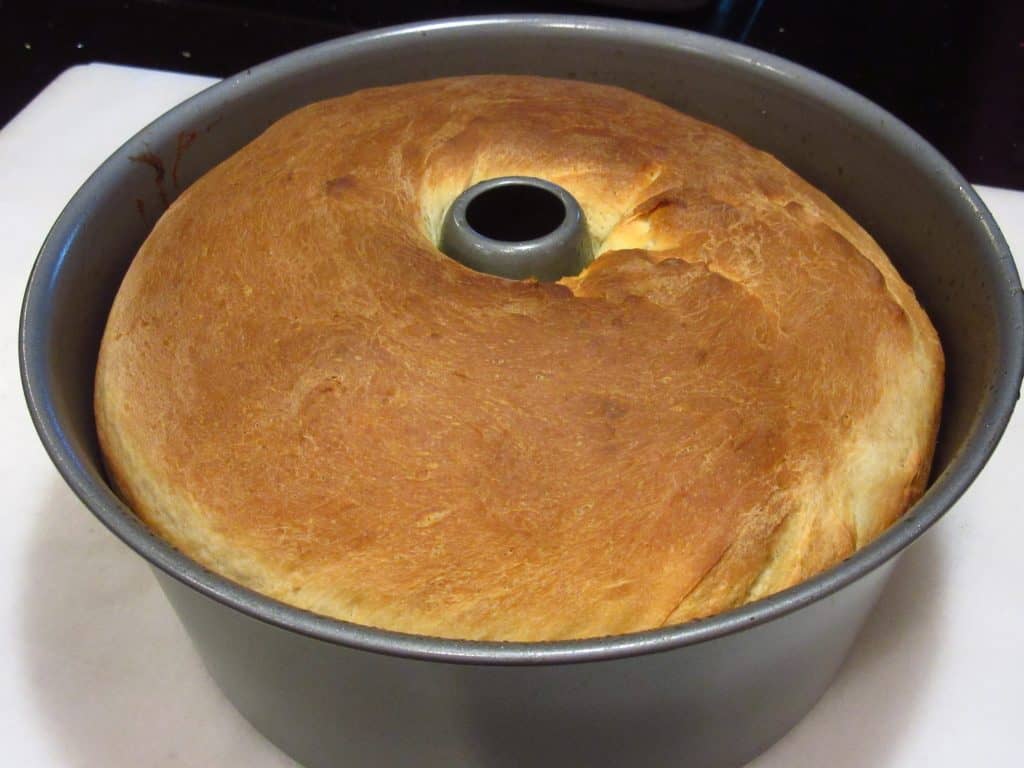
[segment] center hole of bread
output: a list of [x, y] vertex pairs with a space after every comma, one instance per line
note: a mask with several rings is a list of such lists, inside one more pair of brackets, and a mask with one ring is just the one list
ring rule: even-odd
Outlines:
[[533, 240], [544, 237], [557, 230], [566, 218], [566, 207], [557, 195], [546, 189], [525, 183], [514, 183], [493, 187], [482, 192], [470, 201], [466, 209], [466, 223], [479, 234], [490, 239], [505, 242], [517, 242]]

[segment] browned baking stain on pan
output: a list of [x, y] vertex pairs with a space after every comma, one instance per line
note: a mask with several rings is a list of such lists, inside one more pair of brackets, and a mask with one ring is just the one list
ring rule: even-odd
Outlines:
[[182, 131], [178, 133], [176, 151], [171, 173], [172, 182], [176, 190], [180, 188], [178, 174], [180, 162], [185, 151], [190, 147], [197, 137], [197, 131]]
[[154, 170], [154, 181], [157, 187], [162, 202], [165, 208], [169, 205], [164, 182], [166, 172], [164, 164], [160, 157], [151, 151], [147, 151], [143, 153], [129, 158], [134, 162], [141, 163], [147, 165]]

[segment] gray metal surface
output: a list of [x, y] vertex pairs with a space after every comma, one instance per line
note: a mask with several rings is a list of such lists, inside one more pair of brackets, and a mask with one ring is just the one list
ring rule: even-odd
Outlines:
[[[538, 16], [448, 20], [379, 31], [317, 46], [242, 73], [198, 95], [139, 133], [98, 170], [68, 205], [43, 246], [25, 296], [19, 350], [27, 402], [42, 440], [63, 477], [100, 520], [153, 565], [208, 667], [233, 702], [268, 736], [310, 764], [422, 765], [413, 756], [490, 765], [546, 763], [733, 765], [779, 737], [821, 695], [878, 593], [894, 556], [937, 520], [967, 487], [989, 458], [1017, 400], [1024, 361], [1024, 302], [1009, 250], [986, 209], [960, 175], [925, 142], [890, 115], [832, 81], [766, 54], [715, 39], [639, 23], [572, 17]], [[471, 643], [395, 634], [318, 617], [265, 598], [203, 569], [149, 533], [112, 493], [103, 476], [91, 410], [92, 380], [102, 326], [121, 276], [160, 211], [188, 184], [290, 110], [312, 101], [372, 85], [479, 72], [535, 73], [624, 85], [724, 127], [777, 156], [837, 200], [877, 238], [916, 291], [939, 330], [948, 359], [947, 392], [933, 482], [922, 500], [879, 540], [821, 576], [763, 601], [708, 619], [662, 630], [610, 638], [542, 644]]]
[[202, 653], [208, 670], [232, 702], [268, 738], [310, 768], [341, 766], [454, 766], [587, 766], [617, 768], [628, 766], [675, 766], [719, 768], [742, 765], [783, 735], [817, 701], [836, 672], [889, 575], [892, 561], [849, 587], [794, 614], [712, 641], [664, 652], [579, 664], [512, 666], [453, 664], [402, 658], [331, 645], [235, 613], [158, 571], [160, 582]]
[[[554, 281], [565, 276], [578, 274], [590, 260], [591, 248], [583, 213], [574, 197], [562, 187], [542, 178], [508, 176], [483, 181], [467, 189], [457, 197], [446, 212], [441, 230], [439, 247], [444, 253], [472, 269], [512, 279], [535, 278], [542, 281]], [[521, 199], [494, 196], [516, 191], [541, 193], [539, 199], [534, 195]], [[523, 224], [545, 224], [539, 231], [523, 230]], [[472, 215], [481, 205], [485, 206], [483, 214]], [[544, 210], [551, 200], [557, 205], [554, 209]]]

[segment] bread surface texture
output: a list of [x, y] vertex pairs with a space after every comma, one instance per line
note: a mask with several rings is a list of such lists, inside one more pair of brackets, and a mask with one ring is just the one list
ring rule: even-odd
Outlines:
[[[160, 535], [198, 562], [252, 589], [313, 612], [385, 629], [449, 638], [538, 641], [628, 633], [708, 616], [785, 589], [843, 560], [885, 530], [919, 496], [928, 477], [942, 394], [943, 358], [937, 335], [911, 291], [872, 238], [834, 203], [771, 157], [728, 133], [631, 92], [597, 84], [518, 76], [479, 76], [370, 89], [308, 106], [287, 116], [187, 189], [161, 217], [127, 272], [110, 314], [97, 365], [95, 405], [99, 437], [112, 480], [133, 510]], [[476, 182], [506, 175], [539, 176], [567, 188], [583, 208], [596, 258], [581, 274], [553, 283], [509, 280], [468, 270], [436, 248], [443, 215], [456, 196]]]

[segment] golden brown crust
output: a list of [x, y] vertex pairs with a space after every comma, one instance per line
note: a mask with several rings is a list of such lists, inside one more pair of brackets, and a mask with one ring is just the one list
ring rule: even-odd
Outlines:
[[[930, 461], [942, 388], [942, 350], [926, 316], [875, 242], [829, 200], [774, 160], [727, 133], [618, 88], [537, 78], [495, 76], [458, 78], [363, 91], [294, 112], [196, 183], [163, 215], [125, 277], [108, 322], [97, 371], [96, 408], [100, 440], [113, 478], [140, 516], [178, 547], [209, 567], [279, 599], [331, 616], [395, 630], [461, 638], [538, 640], [622, 633], [711, 614], [787, 587], [841, 560], [885, 529], [920, 494]], [[475, 181], [511, 174], [547, 177], [575, 194], [587, 216], [597, 258], [583, 274], [554, 285], [510, 281], [470, 271], [439, 253], [434, 245], [444, 211], [457, 194]]]

